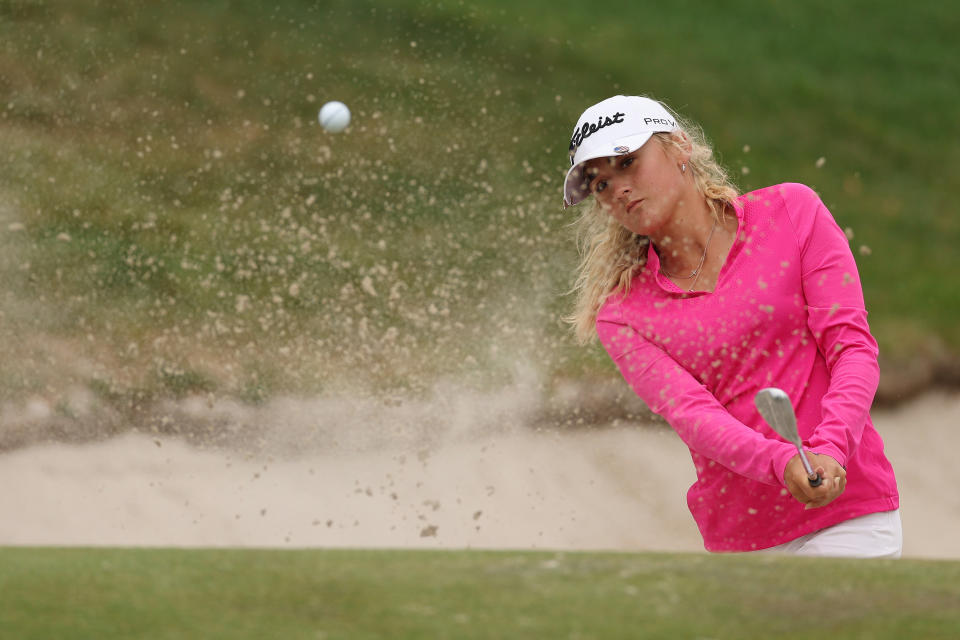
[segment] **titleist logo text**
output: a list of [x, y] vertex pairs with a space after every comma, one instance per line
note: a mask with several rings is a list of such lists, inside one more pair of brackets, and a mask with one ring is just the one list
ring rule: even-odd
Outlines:
[[611, 125], [624, 122], [625, 113], [617, 112], [611, 116], [600, 116], [596, 123], [584, 123], [580, 128], [575, 131], [570, 144], [571, 160], [572, 162], [573, 153], [585, 139], [601, 129]]

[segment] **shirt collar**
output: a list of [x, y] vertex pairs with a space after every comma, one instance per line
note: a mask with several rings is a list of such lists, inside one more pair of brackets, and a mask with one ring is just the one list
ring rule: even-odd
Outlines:
[[[662, 290], [675, 294], [679, 293], [685, 296], [694, 296], [708, 292], [698, 291], [689, 292], [677, 286], [674, 282], [660, 272], [661, 262], [652, 242], [648, 246], [646, 268], [654, 275], [655, 280]], [[733, 206], [738, 222], [738, 228], [736, 237], [725, 262], [730, 262], [735, 256], [743, 230], [744, 208], [741, 197], [734, 199]]]

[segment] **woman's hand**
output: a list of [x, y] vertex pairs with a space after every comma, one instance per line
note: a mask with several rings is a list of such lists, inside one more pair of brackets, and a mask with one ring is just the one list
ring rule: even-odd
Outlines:
[[799, 454], [790, 459], [786, 467], [784, 477], [787, 488], [795, 499], [806, 505], [807, 509], [825, 506], [841, 495], [846, 485], [846, 470], [835, 460], [830, 456], [807, 452], [807, 456], [814, 471], [820, 473], [823, 479], [821, 485], [817, 487], [811, 487]]

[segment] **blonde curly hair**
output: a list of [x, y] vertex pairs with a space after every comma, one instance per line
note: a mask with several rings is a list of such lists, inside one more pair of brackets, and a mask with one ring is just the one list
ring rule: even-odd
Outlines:
[[[578, 342], [585, 345], [595, 337], [596, 317], [605, 300], [612, 294], [628, 294], [633, 276], [646, 262], [649, 238], [632, 232], [621, 225], [595, 200], [575, 222], [577, 247], [580, 257], [575, 284], [571, 292], [576, 295], [573, 312], [564, 319], [571, 324]], [[715, 160], [713, 150], [699, 126], [683, 119], [668, 109], [675, 117], [678, 127], [672, 133], [655, 133], [651, 139], [667, 148], [673, 147], [691, 154], [687, 165], [693, 176], [697, 189], [705, 198], [715, 219], [720, 221], [728, 207], [732, 208], [739, 193], [727, 171]]]

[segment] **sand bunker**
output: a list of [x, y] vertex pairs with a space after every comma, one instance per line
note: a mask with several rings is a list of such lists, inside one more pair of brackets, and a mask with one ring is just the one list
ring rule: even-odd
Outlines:
[[[683, 499], [694, 473], [686, 450], [672, 431], [654, 427], [621, 427], [572, 431], [490, 426], [498, 421], [493, 419], [441, 436], [434, 427], [429, 438], [398, 438], [345, 445], [262, 448], [255, 453], [197, 448], [177, 439], [134, 433], [95, 444], [36, 446], [0, 455], [0, 545], [83, 545], [482, 548], [702, 551], [700, 538]], [[960, 530], [960, 498], [944, 489], [955, 475], [954, 447], [960, 422], [960, 397], [933, 394], [895, 411], [876, 412], [875, 420], [900, 479], [906, 557], [960, 558], [960, 547], [951, 533]]]

